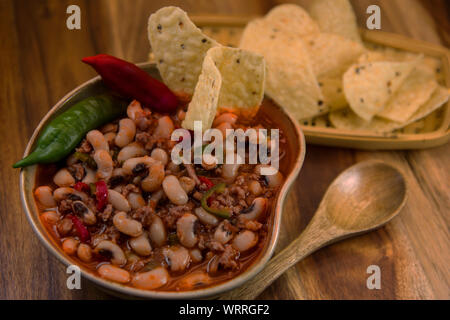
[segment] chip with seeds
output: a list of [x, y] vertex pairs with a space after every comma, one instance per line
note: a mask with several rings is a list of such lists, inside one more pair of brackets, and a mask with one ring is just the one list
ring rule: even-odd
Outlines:
[[403, 83], [420, 60], [418, 59], [414, 61], [402, 62], [377, 62], [360, 64], [356, 64], [350, 67], [343, 76], [343, 86], [345, 95], [351, 109], [360, 117], [369, 122], [375, 114], [383, 110], [388, 100], [393, 96]]
[[435, 79], [433, 71], [425, 65], [420, 65], [414, 69], [401, 86], [397, 92], [388, 102], [384, 109], [376, 115], [389, 120], [400, 122], [404, 122], [408, 120], [417, 109], [427, 101], [438, 86], [437, 82]]
[[312, 18], [316, 20], [322, 32], [330, 33], [334, 33], [342, 36], [356, 42], [361, 42], [360, 34], [359, 33], [355, 14], [349, 0], [314, 0], [308, 9], [308, 11]]
[[322, 91], [324, 98], [325, 105], [329, 107], [330, 111], [332, 111], [344, 108], [348, 106], [348, 103], [346, 99], [343, 91], [343, 87], [342, 78], [338, 76], [339, 77], [327, 77], [319, 78], [319, 85]]
[[202, 122], [202, 127], [204, 131], [210, 128], [217, 111], [229, 111], [247, 117], [251, 117], [256, 115], [264, 95], [265, 69], [265, 62], [263, 56], [258, 54], [240, 49], [228, 47], [216, 47], [210, 49], [207, 53], [203, 62], [202, 71], [196, 86], [192, 100], [189, 105], [182, 127], [190, 130], [194, 130], [194, 121], [198, 120]]
[[312, 68], [310, 59], [304, 44], [300, 39], [298, 35], [277, 31], [264, 19], [258, 19], [249, 23], [244, 30], [241, 40], [240, 47], [264, 55], [267, 64], [266, 93], [279, 105], [289, 112], [299, 120], [310, 118], [328, 111], [316, 77]]
[[317, 77], [342, 75], [349, 67], [357, 61], [360, 56], [364, 53], [365, 49], [360, 43], [347, 39], [339, 35], [328, 33], [321, 33], [303, 37], [312, 65], [314, 72]]
[[422, 105], [408, 120], [402, 123], [389, 120], [378, 117], [374, 117], [371, 122], [368, 122], [359, 117], [349, 109], [338, 110], [330, 113], [329, 118], [333, 126], [338, 129], [351, 130], [366, 131], [382, 133], [387, 133], [404, 127], [413, 123], [418, 120], [422, 119], [427, 116], [447, 102], [449, 98], [449, 90], [443, 87], [439, 86], [432, 95], [429, 100]]
[[196, 27], [185, 12], [179, 8], [171, 6], [162, 8], [150, 16], [148, 23], [148, 35], [153, 53], [158, 69], [165, 84], [178, 95], [189, 99], [192, 95], [201, 71], [203, 60], [207, 51], [211, 48], [219, 45], [215, 40], [204, 35], [200, 29]]
[[314, 34], [320, 34], [319, 26], [317, 24], [302, 7], [294, 4], [283, 4], [275, 7], [270, 11], [267, 14], [264, 18], [268, 24], [272, 27], [275, 32], [291, 33], [301, 37]]

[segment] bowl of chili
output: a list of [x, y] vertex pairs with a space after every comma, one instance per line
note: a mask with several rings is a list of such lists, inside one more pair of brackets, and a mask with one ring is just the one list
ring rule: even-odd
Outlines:
[[[266, 98], [260, 108], [259, 117], [267, 118], [284, 132], [286, 143], [283, 147], [285, 152], [284, 158], [280, 163], [280, 169], [284, 176], [284, 180], [276, 195], [270, 208], [270, 215], [268, 219], [268, 234], [267, 239], [256, 257], [246, 269], [232, 278], [214, 285], [186, 291], [168, 291], [146, 290], [123, 285], [99, 277], [92, 269], [81, 266], [82, 276], [113, 295], [126, 298], [165, 299], [189, 299], [214, 298], [245, 283], [258, 273], [270, 259], [274, 251], [279, 235], [283, 205], [289, 190], [301, 170], [305, 154], [305, 142], [303, 134], [296, 121], [285, 111]], [[27, 217], [35, 233], [46, 248], [66, 266], [78, 263], [64, 252], [59, 244], [40, 220], [40, 212], [34, 197], [34, 191], [38, 182], [38, 165], [31, 165], [21, 169], [20, 176], [20, 194], [23, 207]], [[104, 84], [100, 77], [95, 77], [76, 88], [65, 96], [44, 116], [31, 137], [25, 151], [24, 158], [32, 153], [38, 144], [41, 134], [49, 123], [60, 116], [63, 112], [85, 100], [112, 94], [111, 90]], [[138, 66], [154, 78], [160, 79], [158, 71], [154, 64], [145, 63]], [[84, 238], [88, 237], [74, 216], [70, 216], [75, 227]], [[207, 191], [212, 194], [221, 191], [222, 186], [218, 184]], [[90, 186], [77, 183], [76, 187], [82, 189]], [[221, 211], [216, 214], [226, 218], [227, 212]], [[202, 201], [204, 206], [210, 205], [206, 201]], [[199, 178], [205, 180], [204, 176]]]

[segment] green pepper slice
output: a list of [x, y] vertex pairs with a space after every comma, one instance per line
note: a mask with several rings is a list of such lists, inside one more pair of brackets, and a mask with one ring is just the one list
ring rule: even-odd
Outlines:
[[229, 209], [227, 208], [225, 209], [211, 208], [207, 203], [208, 198], [215, 193], [222, 193], [227, 185], [224, 183], [220, 183], [212, 187], [207, 191], [204, 194], [201, 200], [201, 204], [203, 208], [204, 209], [208, 212], [217, 216], [221, 218], [229, 219], [231, 217], [231, 213]]

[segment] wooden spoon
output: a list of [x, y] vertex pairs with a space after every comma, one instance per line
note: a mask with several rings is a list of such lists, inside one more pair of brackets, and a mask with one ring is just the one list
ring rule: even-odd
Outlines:
[[396, 216], [405, 204], [407, 197], [407, 188], [402, 174], [395, 168], [381, 161], [371, 160], [359, 163], [347, 169], [334, 180], [326, 192], [314, 216], [302, 234], [287, 247], [268, 262], [266, 266], [250, 281], [240, 287], [222, 295], [219, 299], [254, 299], [289, 268], [313, 252], [325, 246], [343, 239], [361, 234], [380, 227]]

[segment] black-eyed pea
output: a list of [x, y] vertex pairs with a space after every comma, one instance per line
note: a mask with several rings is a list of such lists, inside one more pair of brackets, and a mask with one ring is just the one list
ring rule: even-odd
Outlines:
[[115, 265], [124, 265], [127, 261], [127, 259], [122, 249], [116, 244], [109, 240], [101, 240], [96, 246], [94, 250], [96, 254], [111, 256], [111, 262]]
[[124, 147], [133, 141], [134, 137], [136, 133], [136, 126], [133, 120], [126, 118], [125, 119], [121, 119], [119, 122], [119, 130], [115, 138], [115, 144], [119, 147]]
[[149, 230], [149, 236], [151, 240], [155, 245], [159, 247], [163, 246], [166, 242], [167, 238], [167, 234], [165, 226], [161, 218], [155, 215], [154, 214]]
[[183, 205], [187, 203], [188, 201], [188, 196], [187, 194], [181, 186], [179, 181], [176, 176], [170, 175], [165, 177], [162, 183], [163, 189], [166, 195], [172, 203], [176, 204], [177, 205]]
[[67, 235], [71, 232], [73, 225], [72, 220], [68, 218], [64, 218], [57, 223], [57, 229], [59, 236], [63, 237]]
[[121, 232], [125, 234], [133, 237], [137, 237], [141, 235], [143, 231], [142, 225], [139, 221], [129, 218], [125, 212], [121, 211], [121, 212], [116, 213], [113, 218], [113, 223], [116, 228]]
[[123, 174], [128, 175], [133, 175], [140, 174], [142, 169], [142, 171], [144, 171], [151, 166], [157, 162], [156, 160], [149, 156], [145, 156], [141, 157], [136, 157], [128, 159], [122, 164]]
[[129, 159], [139, 157], [145, 156], [147, 152], [146, 151], [142, 146], [142, 145], [137, 142], [132, 142], [126, 146], [121, 149], [117, 156], [117, 160], [121, 163], [124, 162]]
[[131, 277], [129, 272], [121, 268], [108, 264], [102, 264], [97, 270], [97, 271], [102, 278], [115, 282], [122, 283], [127, 283], [130, 281]]
[[62, 248], [65, 253], [69, 255], [73, 255], [77, 252], [78, 244], [79, 246], [79, 241], [75, 239], [70, 237], [65, 239], [62, 244]]
[[47, 208], [52, 208], [57, 206], [56, 202], [53, 196], [53, 192], [51, 188], [48, 186], [41, 186], [36, 189], [34, 193], [38, 202]]
[[263, 192], [263, 190], [260, 183], [257, 181], [256, 180], [252, 180], [249, 184], [249, 190], [253, 195], [258, 196]]
[[135, 287], [142, 289], [149, 290], [160, 288], [168, 282], [170, 277], [168, 271], [163, 267], [158, 267], [153, 270], [141, 273], [135, 274], [131, 280], [131, 284]]
[[153, 192], [159, 189], [160, 188], [165, 176], [164, 166], [161, 162], [157, 161], [152, 165], [151, 165], [148, 171], [148, 175], [141, 181], [141, 188], [145, 191], [149, 192]]
[[98, 130], [90, 130], [86, 135], [86, 140], [91, 144], [95, 151], [102, 150], [110, 151], [109, 150], [109, 145], [103, 134], [103, 133]]
[[181, 177], [180, 176], [179, 181], [181, 186], [185, 192], [189, 194], [190, 193], [194, 190], [195, 186], [195, 182], [192, 178], [185, 176]]
[[241, 252], [244, 252], [250, 249], [256, 245], [258, 241], [258, 235], [255, 233], [249, 230], [244, 230], [234, 237], [232, 244], [234, 248]]
[[72, 200], [78, 200], [87, 201], [88, 199], [88, 195], [83, 192], [81, 192], [69, 187], [62, 187], [55, 189], [53, 192], [53, 198], [58, 202], [68, 198]]
[[189, 252], [185, 247], [181, 246], [172, 246], [168, 248], [164, 248], [163, 253], [166, 260], [170, 266], [171, 271], [176, 272], [185, 270], [189, 265], [190, 261], [190, 257]]
[[223, 123], [235, 124], [238, 118], [236, 114], [230, 113], [223, 113], [214, 119], [212, 126], [215, 127]]
[[113, 161], [111, 156], [109, 152], [105, 150], [101, 149], [96, 151], [95, 152], [93, 158], [97, 165], [97, 178], [105, 180], [107, 180], [111, 177], [114, 167]]
[[148, 239], [148, 235], [144, 231], [140, 236], [130, 239], [129, 242], [130, 247], [138, 254], [142, 256], [148, 256], [152, 252], [152, 248]]
[[169, 139], [170, 139], [172, 133], [175, 129], [175, 127], [172, 120], [169, 116], [164, 116], [160, 118], [159, 117], [157, 126], [154, 132], [154, 136], [158, 138]]
[[180, 287], [193, 289], [210, 284], [211, 283], [212, 283], [213, 278], [210, 277], [206, 272], [202, 271], [197, 271], [187, 275], [180, 280]]
[[40, 215], [41, 220], [46, 223], [50, 225], [52, 225], [56, 224], [59, 220], [61, 216], [60, 214], [55, 211], [46, 211]]
[[140, 193], [130, 192], [127, 197], [127, 199], [131, 207], [131, 209], [135, 210], [143, 207], [147, 204], [146, 203], [144, 199]]
[[177, 228], [177, 235], [182, 245], [188, 248], [194, 247], [198, 240], [198, 238], [195, 232], [196, 226], [198, 222], [198, 218], [194, 215], [189, 213], [187, 213], [178, 219], [176, 224]]
[[112, 189], [108, 189], [108, 201], [114, 208], [115, 209], [119, 211], [129, 212], [131, 209], [130, 203], [128, 201], [122, 194], [117, 191]]
[[86, 244], [82, 243], [78, 246], [77, 250], [77, 254], [78, 258], [84, 262], [90, 262], [92, 259], [92, 250], [90, 246]]
[[214, 239], [222, 244], [226, 244], [228, 242], [233, 238], [234, 234], [229, 230], [225, 228], [225, 222], [221, 222], [216, 229], [214, 233]]
[[219, 219], [215, 216], [211, 214], [205, 210], [201, 207], [199, 207], [195, 209], [194, 212], [202, 223], [206, 225], [217, 226], [219, 223]]
[[54, 175], [53, 181], [57, 186], [62, 187], [68, 187], [74, 184], [75, 184], [75, 179], [69, 171], [65, 168], [61, 169]]
[[242, 211], [241, 212], [241, 216], [245, 217], [248, 220], [257, 220], [264, 215], [268, 205], [268, 201], [267, 199], [262, 197], [257, 197], [259, 198], [255, 198], [250, 206]]
[[257, 165], [255, 168], [255, 173], [256, 173], [264, 177], [264, 179], [269, 187], [271, 188], [275, 188], [281, 185], [283, 181], [283, 176], [281, 172], [280, 172], [275, 168], [271, 166], [267, 165]]
[[152, 150], [151, 155], [152, 158], [160, 162], [165, 166], [168, 164], [169, 159], [168, 155], [166, 151], [160, 148], [156, 148]]
[[197, 248], [193, 249], [192, 248], [189, 252], [191, 259], [194, 263], [200, 263], [203, 259], [203, 257], [201, 251]]
[[81, 201], [74, 201], [72, 204], [72, 208], [73, 212], [82, 217], [83, 222], [88, 225], [93, 225], [95, 224], [97, 220], [96, 216], [88, 206]]

